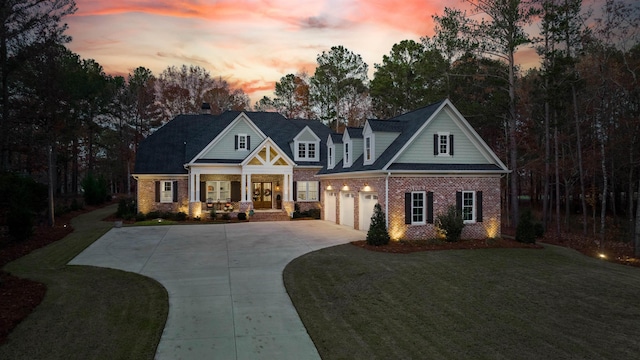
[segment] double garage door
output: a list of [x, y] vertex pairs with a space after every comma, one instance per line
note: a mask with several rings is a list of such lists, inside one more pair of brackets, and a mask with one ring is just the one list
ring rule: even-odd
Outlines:
[[[329, 221], [336, 222], [336, 213], [337, 206], [339, 206], [340, 224], [351, 227], [355, 227], [355, 218], [358, 217], [359, 221], [359, 230], [369, 230], [370, 221], [374, 207], [378, 200], [377, 194], [371, 193], [361, 193], [357, 195], [353, 192], [343, 192], [327, 191], [325, 194], [325, 220]], [[355, 211], [355, 197], [359, 195], [359, 215]], [[337, 205], [337, 201], [339, 196], [339, 205]]]

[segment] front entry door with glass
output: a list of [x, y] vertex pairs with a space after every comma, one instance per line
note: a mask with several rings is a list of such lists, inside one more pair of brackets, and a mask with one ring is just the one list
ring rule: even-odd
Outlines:
[[253, 205], [255, 209], [272, 209], [272, 182], [254, 182], [253, 185]]

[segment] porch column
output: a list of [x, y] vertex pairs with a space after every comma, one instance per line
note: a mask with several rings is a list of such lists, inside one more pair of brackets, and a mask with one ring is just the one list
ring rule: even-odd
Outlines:
[[293, 189], [293, 178], [292, 174], [287, 174], [287, 182], [286, 182], [288, 189], [284, 189], [286, 190], [285, 194], [287, 202], [288, 201], [293, 201], [294, 197], [292, 193]]
[[200, 174], [198, 173], [196, 173], [194, 177], [195, 178], [194, 181], [193, 186], [195, 186], [195, 191], [191, 192], [194, 194], [194, 199], [192, 200], [193, 202], [200, 201], [201, 196], [200, 193]]
[[241, 196], [242, 202], [246, 202], [251, 201], [249, 198], [248, 194], [250, 194], [249, 187], [251, 183], [251, 173], [247, 174], [243, 173], [241, 179]]

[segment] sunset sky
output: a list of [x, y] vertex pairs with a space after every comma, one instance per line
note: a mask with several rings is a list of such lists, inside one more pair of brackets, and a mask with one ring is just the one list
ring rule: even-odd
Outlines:
[[[369, 66], [371, 79], [374, 65], [382, 61], [382, 56], [390, 52], [392, 45], [406, 39], [420, 40], [420, 36], [433, 36], [433, 14], [442, 14], [444, 6], [463, 8], [462, 2], [435, 0], [333, 0], [315, 1], [269, 0], [76, 0], [78, 11], [72, 16], [65, 19], [69, 26], [68, 34], [74, 38], [68, 47], [85, 59], [96, 59], [108, 74], [125, 76], [138, 66], [148, 67], [156, 76], [170, 65], [196, 65], [207, 69], [213, 77], [220, 76], [235, 86], [240, 87], [252, 98], [251, 106], [264, 95], [271, 96], [276, 82], [284, 75], [304, 70], [313, 75], [317, 55], [337, 45], [342, 45], [361, 56]], [[537, 60], [530, 49], [524, 47], [519, 56], [519, 62], [526, 67], [537, 66]]]

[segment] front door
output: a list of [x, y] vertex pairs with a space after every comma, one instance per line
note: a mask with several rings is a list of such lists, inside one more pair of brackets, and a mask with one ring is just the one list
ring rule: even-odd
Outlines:
[[272, 182], [254, 182], [253, 185], [253, 205], [255, 209], [272, 209]]

